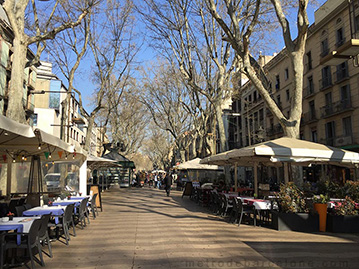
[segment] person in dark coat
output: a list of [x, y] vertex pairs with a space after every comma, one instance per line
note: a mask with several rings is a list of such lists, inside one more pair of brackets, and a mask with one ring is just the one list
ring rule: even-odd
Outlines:
[[172, 177], [168, 172], [166, 176], [164, 179], [164, 187], [166, 191], [168, 197], [170, 194], [170, 193], [172, 182]]

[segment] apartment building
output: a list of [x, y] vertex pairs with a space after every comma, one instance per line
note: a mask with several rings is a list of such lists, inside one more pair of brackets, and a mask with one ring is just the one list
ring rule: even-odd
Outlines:
[[[69, 92], [62, 82], [56, 75], [52, 73], [52, 64], [48, 62], [41, 62], [41, 64], [37, 69], [37, 77], [34, 103], [35, 108], [32, 118], [33, 125], [47, 132], [60, 138], [70, 144], [76, 145], [79, 147], [83, 147], [87, 133], [87, 119], [80, 113], [79, 104], [74, 94], [71, 94], [69, 105], [65, 101]], [[89, 154], [98, 156], [98, 148], [102, 147], [102, 143], [98, 141], [97, 127], [95, 127], [91, 134], [91, 142]], [[64, 114], [69, 115], [69, 117], [65, 117]]]
[[[315, 12], [315, 23], [310, 26], [308, 35], [304, 62], [305, 66], [303, 76], [303, 107], [300, 134], [302, 139], [359, 152], [359, 63], [358, 59], [359, 47], [359, 1], [329, 0]], [[275, 139], [284, 135], [282, 128], [277, 119], [273, 117], [255, 88], [250, 83], [246, 83], [241, 88], [240, 94], [233, 102], [240, 105], [237, 120], [241, 121], [241, 128], [234, 129], [232, 133], [238, 132], [237, 142], [244, 146], [250, 145], [265, 140]], [[290, 61], [283, 50], [263, 65], [271, 82], [271, 94], [273, 99], [287, 117], [290, 112], [290, 103], [293, 97], [293, 74]], [[341, 178], [348, 177], [348, 171], [340, 171]], [[312, 176], [319, 171], [313, 171]]]

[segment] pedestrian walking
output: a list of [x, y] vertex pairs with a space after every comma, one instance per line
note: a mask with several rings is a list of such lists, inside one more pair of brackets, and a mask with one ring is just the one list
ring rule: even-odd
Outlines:
[[164, 179], [164, 187], [166, 191], [167, 196], [171, 195], [170, 194], [171, 187], [172, 183], [172, 177], [168, 172], [166, 176]]

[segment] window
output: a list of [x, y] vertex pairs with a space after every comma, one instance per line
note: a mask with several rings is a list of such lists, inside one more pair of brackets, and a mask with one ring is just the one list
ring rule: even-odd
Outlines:
[[277, 97], [277, 101], [276, 102], [279, 108], [281, 107], [281, 99], [279, 94]]
[[278, 75], [276, 75], [276, 85], [275, 86], [276, 90], [279, 90], [280, 88], [280, 76]]
[[333, 93], [329, 92], [325, 94], [325, 104], [326, 104], [324, 108], [324, 112], [327, 116], [332, 114], [333, 112], [332, 95], [332, 94]]
[[327, 55], [328, 55], [329, 51], [328, 38], [325, 38], [325, 39], [321, 41], [321, 57], [323, 57]]
[[351, 107], [351, 96], [350, 92], [349, 85], [345, 85], [340, 88], [341, 102], [341, 108], [343, 109]]
[[334, 142], [335, 134], [335, 122], [333, 121], [326, 123], [325, 128], [326, 126], [326, 141], [328, 145], [333, 146]]
[[[354, 22], [355, 26], [355, 32], [358, 33], [359, 31], [359, 15], [355, 16]], [[356, 38], [358, 36], [357, 34]]]
[[338, 65], [337, 66], [337, 73], [336, 71], [337, 78], [337, 82], [342, 80], [348, 77], [349, 76], [348, 71], [348, 66], [347, 61], [346, 61]]
[[286, 91], [286, 100], [289, 101], [290, 99], [290, 92], [288, 88]]
[[351, 117], [346, 117], [342, 119], [343, 125], [343, 135], [346, 136], [351, 136], [352, 134], [352, 130]]
[[288, 80], [289, 76], [289, 70], [287, 67], [285, 70], [285, 80]]
[[321, 84], [322, 88], [325, 88], [331, 86], [332, 83], [331, 78], [331, 73], [330, 66], [325, 66], [322, 70], [322, 79]]
[[309, 76], [308, 79], [308, 90], [307, 94], [309, 95], [314, 93], [314, 87], [313, 76]]
[[318, 142], [317, 131], [318, 130], [312, 130], [311, 133], [311, 141], [314, 142]]
[[32, 126], [37, 126], [38, 116], [39, 115], [35, 113], [31, 115], [30, 118], [32, 122]]
[[325, 102], [327, 106], [331, 105], [332, 103], [332, 94], [333, 93], [329, 92], [325, 94]]
[[336, 33], [336, 46], [338, 47], [342, 45], [345, 41], [343, 28], [342, 27], [338, 29]]
[[256, 102], [257, 100], [257, 91], [254, 91], [253, 96], [253, 101]]
[[313, 100], [309, 102], [309, 114], [310, 120], [316, 119], [315, 106], [314, 100]]
[[307, 58], [307, 70], [311, 70], [312, 68], [312, 58], [311, 51], [310, 51], [306, 54]]

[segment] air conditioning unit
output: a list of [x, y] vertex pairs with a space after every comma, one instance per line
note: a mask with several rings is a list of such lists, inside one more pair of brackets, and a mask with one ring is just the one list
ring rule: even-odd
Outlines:
[[335, 140], [335, 146], [343, 146], [352, 144], [352, 136], [346, 136], [344, 137], [340, 137]]

